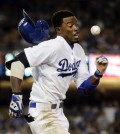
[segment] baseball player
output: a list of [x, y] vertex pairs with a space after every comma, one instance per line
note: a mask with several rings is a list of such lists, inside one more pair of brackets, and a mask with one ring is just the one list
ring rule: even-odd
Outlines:
[[79, 43], [79, 28], [77, 19], [73, 13], [65, 10], [60, 10], [62, 11], [55, 12], [52, 17], [52, 22], [54, 27], [57, 34], [56, 38], [45, 41], [35, 46], [24, 49], [13, 61], [6, 62], [6, 66], [11, 69], [11, 74], [10, 78], [12, 90], [12, 98], [10, 103], [9, 112], [9, 116], [16, 118], [22, 116], [23, 106], [22, 99], [23, 97], [22, 92], [21, 85], [23, 78], [25, 68], [29, 67], [33, 67], [32, 73], [34, 80], [30, 97], [29, 109], [27, 119], [29, 125], [33, 134], [69, 134], [69, 125], [68, 121], [63, 112], [63, 102], [66, 97], [66, 93], [71, 82], [71, 80], [74, 80], [79, 91], [84, 95], [89, 96], [91, 92], [95, 90], [99, 83], [100, 79], [105, 71], [108, 65], [108, 61], [106, 57], [102, 56], [96, 58], [96, 69], [95, 73], [91, 76], [89, 76], [88, 68], [87, 68], [84, 50]]

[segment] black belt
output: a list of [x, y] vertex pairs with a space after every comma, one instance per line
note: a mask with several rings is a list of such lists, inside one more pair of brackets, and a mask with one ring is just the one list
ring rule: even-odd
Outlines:
[[28, 115], [24, 115], [25, 118], [28, 123], [32, 122], [33, 120], [34, 122], [34, 117], [32, 117], [29, 113]]

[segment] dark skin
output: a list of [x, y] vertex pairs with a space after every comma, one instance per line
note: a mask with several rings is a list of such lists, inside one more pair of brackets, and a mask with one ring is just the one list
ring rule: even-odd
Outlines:
[[72, 17], [63, 18], [63, 22], [60, 27], [58, 27], [56, 28], [57, 34], [58, 35], [62, 36], [68, 43], [69, 45], [73, 45], [75, 43], [79, 42], [79, 28], [76, 17], [74, 16], [70, 16]]
[[21, 92], [21, 86], [22, 80], [18, 78], [11, 76], [10, 79], [12, 90], [12, 92], [17, 93]]
[[[57, 35], [61, 36], [67, 41], [69, 45], [73, 45], [75, 43], [79, 42], [79, 28], [77, 20], [78, 19], [74, 16], [69, 17], [63, 18], [63, 20], [62, 24], [58, 27], [55, 28], [57, 33]], [[21, 92], [21, 84], [22, 80], [18, 78], [11, 76], [10, 80], [11, 82], [12, 91], [15, 93], [17, 93]], [[98, 70], [102, 73], [104, 73], [104, 72], [106, 69], [108, 64], [100, 64], [96, 62], [96, 66]], [[97, 79], [93, 76], [91, 76], [90, 81], [92, 85], [97, 85], [99, 83], [99, 79]], [[90, 90], [89, 90], [84, 87], [84, 90], [86, 94], [89, 94], [90, 92]]]

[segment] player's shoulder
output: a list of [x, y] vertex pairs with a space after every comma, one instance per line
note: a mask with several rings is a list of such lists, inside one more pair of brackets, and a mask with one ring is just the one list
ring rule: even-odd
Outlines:
[[56, 53], [58, 52], [60, 48], [60, 44], [57, 38], [56, 36], [56, 38], [47, 40], [42, 42], [38, 44], [38, 49], [41, 50], [39, 49], [44, 48], [47, 50], [45, 51], [50, 51], [55, 54]]
[[80, 53], [80, 52], [84, 53], [84, 49], [83, 48], [80, 44], [81, 43], [75, 43], [74, 45], [74, 49]]
[[47, 45], [51, 47], [53, 46], [55, 47], [59, 46], [55, 44], [59, 44], [58, 38], [56, 37], [57, 38], [50, 39], [42, 42], [38, 44], [39, 46], [42, 45]]

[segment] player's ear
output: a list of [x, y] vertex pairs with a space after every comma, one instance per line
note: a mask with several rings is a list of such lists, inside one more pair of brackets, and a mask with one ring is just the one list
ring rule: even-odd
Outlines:
[[59, 35], [61, 32], [61, 31], [60, 27], [56, 27], [56, 31]]

